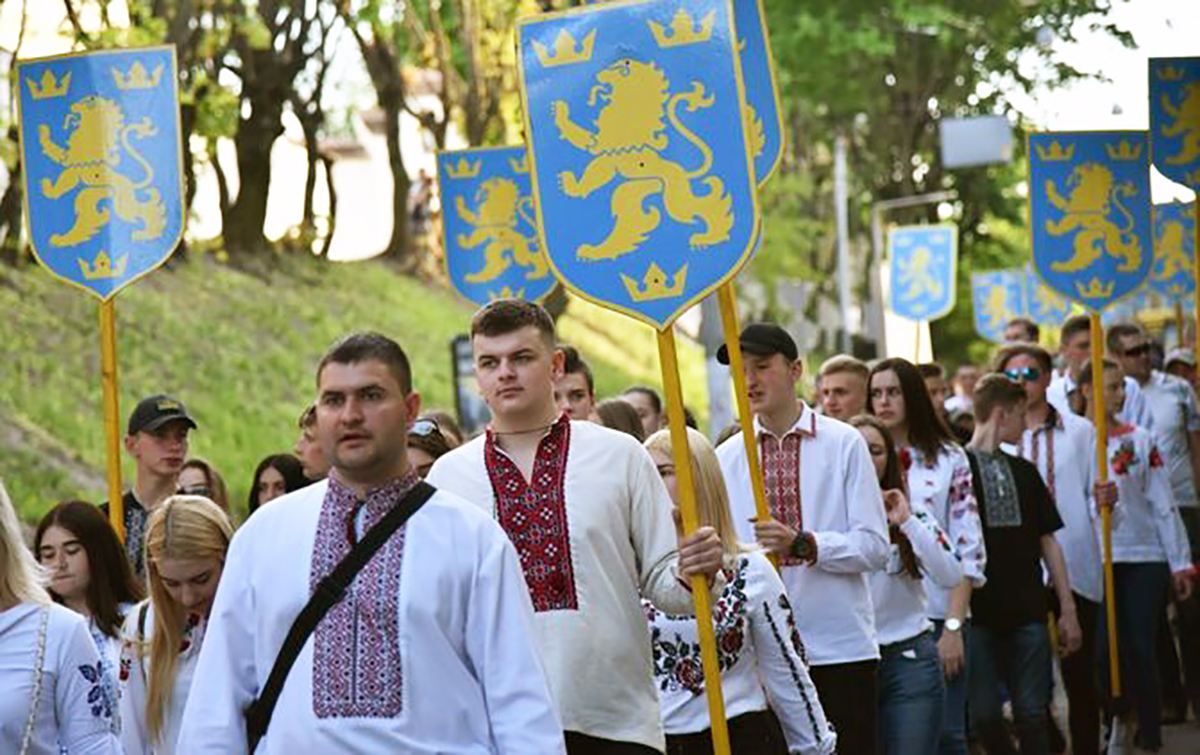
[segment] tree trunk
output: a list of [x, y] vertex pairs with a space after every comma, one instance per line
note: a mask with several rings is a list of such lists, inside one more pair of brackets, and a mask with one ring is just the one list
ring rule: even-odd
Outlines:
[[238, 253], [256, 252], [268, 247], [268, 242], [264, 233], [264, 226], [271, 175], [271, 148], [275, 140], [282, 132], [281, 116], [284, 99], [276, 95], [287, 93], [285, 87], [263, 87], [256, 92], [248, 91], [245, 99], [251, 103], [251, 115], [241, 121], [236, 137], [239, 190], [228, 216], [229, 224], [224, 230], [224, 236], [230, 251]]
[[379, 92], [379, 103], [384, 112], [389, 167], [392, 173], [393, 191], [393, 228], [385, 254], [405, 271], [415, 267], [415, 260], [411, 259], [411, 251], [409, 242], [408, 213], [407, 199], [411, 183], [404, 165], [400, 142], [400, 118], [402, 93], [397, 89], [389, 88]]
[[323, 241], [320, 256], [327, 258], [330, 250], [336, 226], [337, 212], [337, 194], [333, 174], [333, 159], [325, 155], [321, 155], [320, 159], [324, 169], [328, 196], [329, 211], [326, 237]]
[[23, 199], [22, 182], [22, 165], [18, 159], [9, 174], [9, 183], [0, 201], [0, 235], [0, 258], [14, 264], [20, 263], [22, 254], [21, 242], [22, 232], [22, 203]]

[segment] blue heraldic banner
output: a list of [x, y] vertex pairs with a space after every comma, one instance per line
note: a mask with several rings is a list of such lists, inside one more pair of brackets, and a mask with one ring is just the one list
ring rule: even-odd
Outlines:
[[1063, 296], [1046, 286], [1031, 268], [1025, 269], [1024, 315], [1039, 325], [1057, 328], [1071, 315], [1071, 302]]
[[741, 45], [741, 62], [746, 95], [748, 127], [757, 180], [761, 187], [777, 168], [783, 153], [783, 123], [763, 0], [737, 0], [733, 3], [736, 29]]
[[1149, 87], [1152, 158], [1154, 164], [1163, 175], [1176, 182], [1194, 189], [1200, 189], [1200, 57], [1184, 58], [1151, 58], [1149, 62]]
[[556, 282], [540, 246], [526, 149], [522, 146], [443, 151], [438, 157], [438, 181], [443, 210], [443, 236], [447, 274], [456, 290], [467, 299], [481, 306], [497, 298], [518, 298], [539, 301], [552, 290]]
[[1177, 202], [1154, 206], [1154, 222], [1155, 234], [1154, 263], [1148, 284], [1151, 289], [1167, 299], [1173, 304], [1175, 300], [1193, 293], [1195, 289], [1194, 262], [1196, 236], [1194, 204]]
[[18, 62], [16, 73], [27, 218], [33, 249], [40, 263], [57, 277], [105, 299], [162, 264], [176, 248], [184, 228], [184, 195], [175, 52], [173, 46], [152, 48], [99, 51]]
[[957, 270], [957, 228], [952, 225], [897, 226], [889, 232], [888, 243], [890, 262], [890, 307], [895, 314], [914, 321], [926, 321], [938, 319], [952, 311], [955, 305], [955, 289]]
[[994, 343], [1002, 343], [1005, 326], [1014, 318], [1024, 316], [1026, 311], [1025, 300], [1026, 272], [1020, 268], [973, 273], [971, 277], [972, 287], [972, 299], [975, 329], [979, 335]]
[[1030, 205], [1033, 265], [1039, 276], [1050, 288], [1093, 311], [1100, 311], [1139, 288], [1148, 276], [1153, 262], [1147, 134], [1139, 131], [1037, 133], [1029, 136]]
[[745, 118], [745, 98], [730, 3], [726, 0], [637, 0], [628, 3], [596, 5], [523, 19], [518, 24], [518, 60], [540, 235], [552, 269], [574, 293], [662, 329], [738, 272], [753, 251], [759, 225], [757, 182]]

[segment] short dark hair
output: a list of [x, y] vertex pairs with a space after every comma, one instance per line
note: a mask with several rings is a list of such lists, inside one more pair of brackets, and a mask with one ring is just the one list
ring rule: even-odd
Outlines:
[[1040, 336], [1040, 328], [1034, 321], [1026, 317], [1019, 317], [1009, 320], [1005, 327], [1005, 330], [1014, 326], [1017, 326], [1023, 329], [1025, 337], [1023, 340], [1033, 343], [1039, 342]]
[[[1080, 371], [1077, 383], [1078, 386], [1091, 385], [1093, 381], [1092, 361], [1088, 360]], [[1108, 357], [1102, 357], [1101, 362], [1104, 370], [1113, 369], [1118, 369], [1119, 365], [1116, 361]]]
[[599, 402], [595, 408], [597, 415], [604, 426], [630, 435], [640, 442], [645, 441], [643, 425], [633, 405], [623, 399], [617, 398], [611, 398]]
[[917, 364], [916, 369], [923, 379], [936, 378], [945, 379], [946, 374], [944, 368], [941, 364], [929, 362]]
[[346, 336], [334, 343], [327, 351], [318, 365], [316, 372], [318, 388], [323, 369], [329, 364], [355, 364], [367, 361], [378, 361], [386, 365], [400, 386], [403, 393], [407, 394], [412, 391], [412, 375], [409, 361], [404, 351], [396, 341], [376, 332], [358, 332]]
[[297, 421], [297, 428], [303, 430], [308, 430], [315, 426], [317, 419], [315, 404], [309, 404], [300, 414]]
[[290, 454], [276, 454], [264, 458], [257, 466], [254, 473], [248, 496], [248, 513], [254, 513], [259, 506], [258, 497], [258, 488], [262, 476], [268, 468], [272, 468], [279, 472], [284, 481], [285, 493], [289, 493], [309, 485], [310, 481], [304, 476], [302, 464], [299, 459]]
[[472, 338], [478, 335], [493, 337], [507, 334], [531, 326], [535, 328], [551, 346], [555, 343], [555, 324], [547, 311], [537, 303], [515, 298], [495, 299], [481, 308], [472, 316], [470, 334]]
[[978, 422], [988, 422], [995, 408], [1005, 408], [1013, 406], [1027, 399], [1024, 387], [1019, 383], [1002, 374], [996, 373], [989, 373], [981, 378], [976, 387], [973, 402], [973, 408]]
[[1090, 316], [1086, 314], [1078, 314], [1070, 317], [1063, 323], [1060, 332], [1060, 342], [1065, 343], [1070, 339], [1080, 332], [1086, 332], [1090, 331]]
[[1051, 355], [1045, 348], [1033, 343], [1018, 343], [1005, 346], [997, 351], [993, 361], [993, 370], [998, 373], [1004, 371], [1008, 362], [1018, 356], [1028, 356], [1037, 361], [1041, 369], [1048, 374], [1053, 370], [1053, 361]]
[[1107, 352], [1116, 355], [1124, 354], [1121, 348], [1121, 339], [1130, 336], [1144, 336], [1146, 331], [1138, 324], [1127, 322], [1121, 322], [1113, 325], [1108, 328], [1106, 339]]
[[663, 409], [661, 397], [657, 391], [650, 387], [642, 385], [636, 385], [628, 388], [623, 391], [622, 395], [633, 394], [639, 394], [645, 397], [650, 403], [652, 408], [656, 414], [662, 414]]
[[580, 374], [584, 375], [588, 389], [589, 396], [594, 396], [594, 378], [590, 367], [575, 347], [568, 345], [561, 345], [560, 347], [564, 354], [564, 374]]

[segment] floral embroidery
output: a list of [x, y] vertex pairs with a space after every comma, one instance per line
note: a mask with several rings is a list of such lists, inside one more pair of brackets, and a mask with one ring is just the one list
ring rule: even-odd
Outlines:
[[[397, 716], [403, 709], [403, 680], [399, 633], [399, 608], [405, 527], [401, 527], [358, 574], [344, 598], [332, 607], [314, 632], [312, 681], [314, 714], [319, 718], [349, 717], [388, 718]], [[322, 506], [311, 561], [310, 588], [314, 590], [347, 554], [352, 547], [348, 533], [360, 506], [363, 511], [363, 532], [378, 523], [419, 481], [412, 473], [368, 494], [366, 500], [359, 500], [354, 492], [331, 477]]]
[[[1116, 475], [1123, 476], [1129, 472], [1130, 468], [1137, 465], [1140, 461], [1137, 456], [1133, 442], [1130, 440], [1123, 440], [1111, 457], [1111, 466], [1113, 471]], [[1161, 465], [1161, 458], [1158, 463]]]
[[[778, 607], [785, 613], [785, 622], [789, 632], [789, 638], [793, 647], [807, 668], [808, 660], [795, 621], [794, 614], [785, 595], [781, 593], [778, 602]], [[783, 655], [787, 662], [790, 674], [804, 705], [813, 733], [819, 730], [814, 710], [813, 703], [809, 698], [804, 684], [800, 676], [799, 671], [795, 666], [789, 653], [783, 651]], [[774, 638], [781, 649], [785, 647], [783, 638], [780, 633], [769, 603], [764, 603], [764, 612]]]
[[539, 444], [532, 471], [531, 480], [527, 483], [517, 465], [497, 447], [494, 437], [489, 430], [484, 449], [484, 458], [496, 503], [496, 517], [517, 550], [535, 611], [577, 610], [578, 604], [573, 568], [565, 496], [565, 476], [570, 437], [570, 421], [564, 413]]
[[[123, 652], [120, 658], [119, 663], [118, 680], [123, 683], [127, 682], [130, 676], [133, 660], [130, 656]], [[129, 650], [128, 646], [126, 646], [125, 650]]]
[[[800, 471], [802, 438], [799, 430], [791, 430], [780, 439], [769, 433], [759, 433], [765, 492], [773, 518], [798, 532], [803, 530]], [[798, 565], [806, 562], [787, 553], [779, 558], [781, 565]]]
[[1158, 448], [1156, 446], [1151, 448], [1149, 456], [1149, 464], [1152, 469], [1161, 468], [1164, 463], [1162, 456]]
[[95, 665], [83, 664], [78, 666], [78, 670], [87, 682], [92, 685], [87, 696], [87, 703], [90, 707], [92, 715], [96, 717], [111, 718], [113, 702], [104, 687], [104, 674], [101, 662]]

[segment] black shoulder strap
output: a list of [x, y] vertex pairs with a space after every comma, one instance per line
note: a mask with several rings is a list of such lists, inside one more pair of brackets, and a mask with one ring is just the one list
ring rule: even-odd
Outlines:
[[253, 753], [260, 739], [265, 735], [280, 693], [289, 673], [305, 643], [327, 612], [342, 599], [346, 590], [360, 571], [401, 526], [434, 494], [435, 488], [424, 482], [419, 482], [384, 518], [371, 528], [332, 571], [319, 582], [309, 600], [291, 626], [260, 695], [245, 710], [249, 752]]

